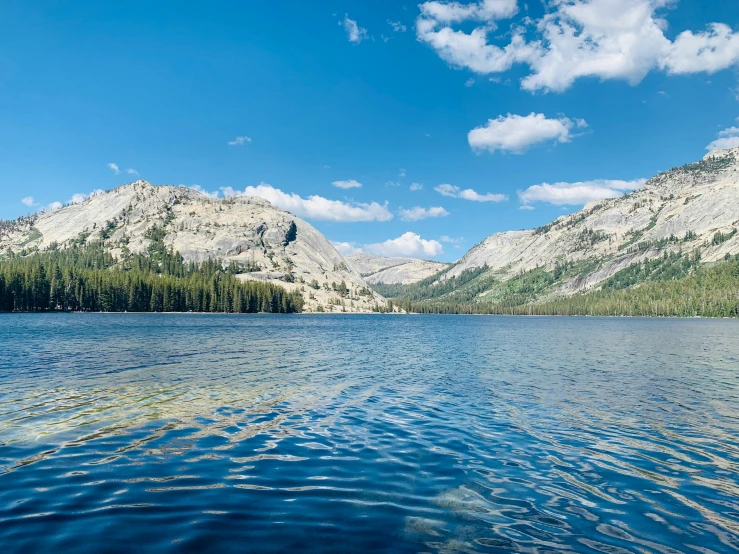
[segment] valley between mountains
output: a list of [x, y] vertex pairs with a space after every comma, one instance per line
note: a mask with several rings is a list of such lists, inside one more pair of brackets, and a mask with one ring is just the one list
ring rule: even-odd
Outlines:
[[[739, 254], [739, 149], [713, 151], [700, 161], [668, 170], [650, 179], [641, 189], [622, 197], [592, 202], [578, 212], [566, 215], [536, 229], [492, 234], [452, 264], [406, 258], [384, 258], [363, 253], [345, 257], [312, 225], [260, 198], [242, 196], [216, 199], [186, 187], [156, 186], [141, 180], [91, 197], [84, 202], [0, 223], [0, 263], [37, 256], [45, 252], [96, 247], [108, 253], [113, 261], [107, 271], [120, 270], [128, 257], [165, 249], [180, 256], [183, 263], [198, 264], [215, 260], [241, 281], [273, 284], [302, 297], [301, 310], [345, 312], [398, 311], [457, 313], [568, 313], [624, 315], [735, 315], [739, 305], [739, 271], [732, 273]], [[667, 304], [677, 302], [678, 289], [692, 291], [702, 298], [682, 299], [671, 312]]]

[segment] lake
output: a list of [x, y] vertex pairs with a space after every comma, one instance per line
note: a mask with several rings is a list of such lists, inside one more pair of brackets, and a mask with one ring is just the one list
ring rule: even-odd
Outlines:
[[0, 315], [0, 545], [3, 552], [286, 552], [739, 552], [739, 321], [705, 320], [344, 315], [248, 316], [174, 314]]

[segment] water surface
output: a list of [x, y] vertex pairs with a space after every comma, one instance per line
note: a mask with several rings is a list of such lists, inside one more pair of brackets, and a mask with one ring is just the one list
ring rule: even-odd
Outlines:
[[138, 315], [0, 315], [0, 546], [3, 552], [242, 552], [324, 551], [395, 552], [738, 552], [739, 548], [739, 321], [431, 316], [246, 316], [146, 314]]

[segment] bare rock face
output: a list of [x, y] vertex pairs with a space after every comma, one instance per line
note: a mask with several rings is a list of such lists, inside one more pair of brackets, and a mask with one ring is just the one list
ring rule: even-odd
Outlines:
[[429, 277], [447, 268], [450, 264], [409, 258], [399, 258], [383, 257], [365, 253], [359, 253], [346, 257], [349, 263], [369, 284], [413, 284]]
[[[551, 269], [563, 261], [594, 265], [579, 278], [565, 285], [560, 292], [568, 294], [594, 287], [630, 264], [678, 250], [685, 252], [700, 251], [704, 262], [717, 262], [726, 254], [739, 254], [739, 149], [712, 151], [699, 162], [672, 169], [651, 179], [639, 190], [623, 197], [589, 203], [583, 210], [560, 218], [535, 230], [505, 232], [492, 235], [473, 248], [439, 280], [457, 276], [466, 270], [486, 266], [502, 280], [539, 267]], [[724, 235], [721, 241], [713, 241], [718, 232]]]
[[[63, 248], [72, 244], [103, 240], [114, 256], [120, 256], [126, 248], [132, 252], [146, 253], [152, 231], [157, 230], [164, 234], [164, 243], [180, 253], [186, 261], [200, 262], [213, 258], [236, 262], [251, 267], [259, 266], [259, 271], [241, 274], [238, 278], [269, 281], [303, 293], [306, 311], [324, 310], [329, 311], [366, 312], [377, 304], [384, 305], [386, 300], [370, 290], [367, 284], [325, 237], [308, 223], [260, 198], [246, 197], [215, 199], [185, 187], [154, 186], [144, 181], [137, 181], [108, 192], [94, 196], [81, 203], [42, 213], [0, 227], [0, 251], [44, 250], [54, 243]], [[334, 289], [342, 290], [342, 281], [349, 292], [343, 294]]]

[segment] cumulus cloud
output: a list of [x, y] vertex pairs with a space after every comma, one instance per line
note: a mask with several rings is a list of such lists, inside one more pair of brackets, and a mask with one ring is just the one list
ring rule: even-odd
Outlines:
[[[735, 66], [739, 61], [739, 35], [724, 23], [712, 23], [703, 31], [684, 31], [671, 41], [665, 34], [668, 24], [661, 13], [663, 9], [674, 4], [676, 0], [558, 0], [548, 3], [548, 11], [538, 20], [526, 18], [509, 26], [508, 33], [510, 38], [507, 44], [500, 44], [500, 35], [490, 40], [491, 32], [499, 27], [501, 20], [511, 18], [517, 11], [516, 0], [484, 0], [473, 4], [425, 2], [416, 23], [417, 38], [435, 50], [440, 57], [455, 67], [469, 69], [480, 74], [503, 73], [517, 64], [528, 66], [529, 73], [520, 83], [525, 90], [564, 91], [580, 78], [617, 79], [636, 85], [651, 71], [660, 70], [670, 74], [712, 73]], [[468, 27], [464, 30], [454, 28], [463, 23]]]
[[739, 147], [739, 127], [733, 126], [719, 132], [718, 138], [710, 143], [706, 148], [709, 151]]
[[468, 20], [490, 21], [512, 17], [518, 12], [517, 0], [482, 0], [476, 3], [464, 4], [457, 2], [449, 2], [429, 1], [420, 5], [422, 16], [446, 24]]
[[481, 194], [471, 189], [465, 189], [463, 190], [459, 187], [448, 184], [442, 184], [435, 187], [435, 190], [444, 196], [479, 202], [501, 202], [507, 200], [507, 196], [503, 194], [489, 193], [485, 194]]
[[362, 248], [357, 246], [355, 242], [348, 242], [330, 241], [333, 246], [344, 256], [347, 256], [363, 252]]
[[380, 204], [376, 202], [366, 203], [343, 202], [314, 195], [304, 198], [294, 193], [286, 193], [279, 189], [263, 183], [257, 186], [248, 186], [242, 191], [237, 191], [230, 187], [220, 188], [225, 196], [255, 196], [263, 198], [278, 207], [291, 212], [300, 217], [311, 219], [338, 222], [353, 222], [388, 221], [394, 217], [388, 209], [387, 204]]
[[113, 171], [115, 175], [116, 175], [120, 174], [120, 170], [118, 165], [114, 163], [109, 163], [108, 162], [107, 167]]
[[360, 188], [364, 185], [357, 181], [352, 179], [353, 180], [341, 180], [332, 182], [332, 185], [338, 188], [345, 189]]
[[423, 185], [419, 183], [415, 183], [415, 182], [409, 186], [409, 190], [412, 191], [419, 191], [423, 189]]
[[423, 240], [419, 234], [408, 232], [395, 239], [392, 239], [379, 243], [365, 245], [364, 250], [373, 254], [391, 257], [401, 257], [430, 258], [443, 254], [443, 247], [441, 243], [435, 240]]
[[432, 218], [445, 217], [449, 215], [449, 212], [442, 207], [433, 207], [425, 208], [417, 206], [409, 209], [400, 209], [399, 214], [402, 221], [418, 221], [423, 219]]
[[366, 29], [360, 27], [355, 20], [350, 19], [346, 13], [343, 22], [340, 22], [347, 34], [347, 37], [350, 42], [357, 44], [368, 38], [368, 33]]
[[21, 199], [21, 204], [22, 202], [25, 206], [32, 207], [39, 205], [35, 202], [35, 200], [33, 196], [32, 196], [28, 196]]
[[534, 145], [546, 142], [555, 143], [565, 143], [570, 141], [573, 136], [573, 129], [587, 127], [587, 123], [581, 119], [574, 120], [564, 117], [553, 119], [548, 118], [543, 114], [532, 113], [526, 116], [510, 114], [489, 120], [486, 125], [477, 127], [468, 133], [468, 141], [473, 150], [480, 151], [486, 150], [492, 153], [499, 151], [521, 154]]
[[252, 143], [252, 139], [250, 137], [246, 136], [238, 136], [230, 142], [226, 143], [230, 146], [240, 146], [244, 145], [248, 143]]
[[613, 180], [596, 180], [570, 183], [562, 182], [552, 184], [544, 183], [532, 186], [525, 190], [517, 192], [524, 209], [530, 209], [531, 204], [541, 202], [560, 206], [571, 205], [583, 205], [591, 201], [618, 197], [623, 194], [637, 189], [644, 185], [647, 179], [638, 179], [633, 181]]

